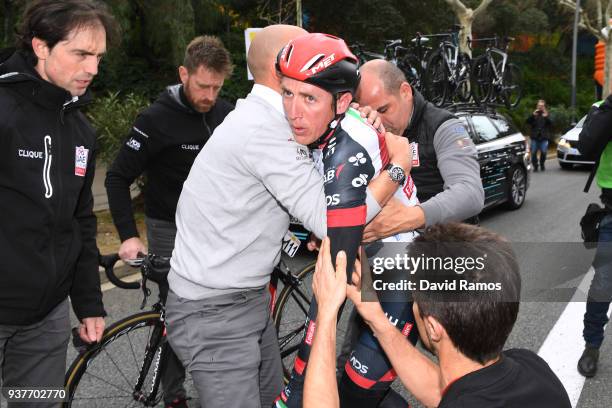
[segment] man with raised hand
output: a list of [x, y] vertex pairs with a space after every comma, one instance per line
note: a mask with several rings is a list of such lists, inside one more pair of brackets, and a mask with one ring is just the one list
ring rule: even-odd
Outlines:
[[[438, 259], [472, 259], [475, 266], [480, 257], [483, 267], [467, 268], [462, 275], [442, 267], [420, 268], [413, 274], [416, 290], [412, 290], [414, 314], [422, 344], [437, 357], [438, 362], [434, 362], [405, 339], [390, 322], [378, 301], [362, 301], [361, 265], [356, 264], [352, 280], [355, 285], [345, 285], [346, 265], [344, 257], [337, 256], [335, 268], [327, 245], [321, 249], [313, 281], [313, 290], [320, 303], [320, 318], [314, 338], [310, 369], [306, 375], [304, 408], [338, 407], [338, 393], [335, 382], [335, 348], [333, 331], [335, 321], [329, 317], [335, 314], [344, 300], [341, 295], [344, 290], [382, 346], [403, 385], [424, 405], [442, 408], [483, 407], [569, 408], [571, 404], [562, 384], [545, 361], [532, 351], [524, 349], [502, 350], [518, 316], [521, 283], [518, 262], [509, 242], [492, 232], [468, 224], [450, 223], [429, 227], [408, 246], [406, 255], [434, 261]], [[420, 279], [439, 285], [455, 283], [457, 289], [442, 290], [421, 288]], [[489, 283], [498, 289], [460, 289]]]

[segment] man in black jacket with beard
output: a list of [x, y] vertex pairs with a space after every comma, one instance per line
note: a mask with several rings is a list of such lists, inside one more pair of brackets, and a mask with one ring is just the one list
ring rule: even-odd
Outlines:
[[[202, 36], [194, 39], [187, 47], [183, 66], [178, 68], [181, 84], [168, 87], [151, 106], [138, 116], [126, 140], [106, 176], [106, 185], [111, 213], [122, 243], [118, 253], [123, 260], [136, 258], [139, 252], [146, 253], [145, 246], [139, 237], [131, 204], [129, 187], [140, 174], [146, 173], [145, 207], [148, 247], [150, 253], [168, 257], [172, 255], [176, 233], [175, 214], [181, 190], [196, 157], [214, 130], [234, 107], [230, 103], [217, 98], [225, 79], [231, 75], [232, 67], [229, 53], [218, 38], [210, 36]], [[185, 391], [182, 386], [184, 378], [184, 369], [172, 351], [162, 377], [166, 407], [185, 407]], [[167, 286], [162, 284], [162, 293], [167, 296]]]
[[99, 279], [96, 241], [96, 225], [91, 187], [94, 174], [95, 132], [78, 108], [88, 103], [91, 99], [87, 89], [97, 72], [100, 60], [106, 49], [106, 43], [115, 26], [114, 20], [103, 5], [93, 0], [42, 0], [31, 3], [23, 17], [16, 52], [0, 65], [0, 374], [3, 388], [25, 387], [38, 388], [63, 387], [67, 347], [70, 334], [68, 295], [80, 324], [79, 332], [82, 339], [88, 342], [99, 341], [104, 328], [104, 311]]

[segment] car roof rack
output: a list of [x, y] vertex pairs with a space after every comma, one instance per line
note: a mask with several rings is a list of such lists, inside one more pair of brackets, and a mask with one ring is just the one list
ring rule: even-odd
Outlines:
[[497, 108], [505, 106], [500, 104], [493, 104], [489, 103], [477, 104], [473, 102], [466, 102], [462, 103], [451, 103], [442, 105], [441, 108], [448, 110], [454, 113], [459, 111], [480, 113], [497, 114]]

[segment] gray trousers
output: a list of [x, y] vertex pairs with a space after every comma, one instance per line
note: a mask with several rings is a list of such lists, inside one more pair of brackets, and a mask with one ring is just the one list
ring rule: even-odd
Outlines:
[[191, 375], [203, 406], [207, 408], [242, 407], [269, 408], [282, 389], [282, 369], [277, 337], [269, 311], [270, 296], [266, 288], [252, 290], [217, 296], [201, 300], [189, 300], [179, 297], [171, 290], [168, 296], [166, 322], [169, 342]]
[[[174, 243], [176, 235], [176, 227], [175, 223], [146, 217], [145, 221], [147, 229], [148, 251], [156, 255], [170, 257], [174, 248]], [[167, 355], [166, 366], [165, 370], [162, 374], [161, 383], [164, 394], [164, 402], [168, 405], [175, 399], [186, 398], [186, 392], [184, 388], [185, 374], [185, 370], [182, 364], [170, 346]], [[162, 293], [167, 293], [167, 288], [161, 288]]]
[[[57, 306], [41, 321], [31, 325], [23, 326], [16, 326], [0, 325], [0, 379], [3, 387], [36, 388], [63, 388], [66, 368], [67, 347], [70, 336], [70, 325], [68, 300], [65, 300]], [[50, 407], [59, 407], [62, 403], [54, 402], [47, 403], [39, 402], [8, 404], [10, 406], [45, 408]]]

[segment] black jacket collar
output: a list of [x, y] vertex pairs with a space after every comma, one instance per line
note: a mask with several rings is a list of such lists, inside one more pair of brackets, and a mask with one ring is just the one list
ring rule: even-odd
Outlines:
[[29, 64], [24, 56], [20, 52], [16, 52], [0, 65], [0, 86], [9, 86], [13, 87], [21, 94], [35, 103], [46, 109], [55, 110], [66, 110], [79, 107], [88, 104], [92, 100], [91, 95], [89, 90], [83, 95], [75, 99], [68, 91], [49, 82], [42, 79], [35, 69]]
[[412, 88], [413, 98], [413, 110], [409, 125], [404, 132], [403, 136], [408, 137], [411, 135], [418, 125], [424, 112], [427, 103], [423, 96], [416, 89]]

